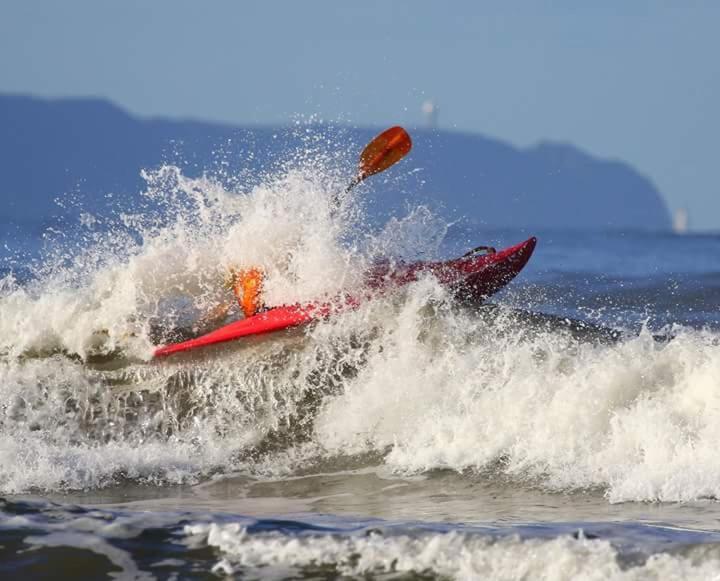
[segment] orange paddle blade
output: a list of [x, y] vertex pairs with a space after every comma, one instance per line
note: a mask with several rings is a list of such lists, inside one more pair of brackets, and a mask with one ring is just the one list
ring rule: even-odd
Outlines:
[[358, 175], [355, 182], [361, 181], [370, 176], [383, 171], [404, 157], [411, 150], [412, 144], [409, 134], [401, 127], [395, 126], [381, 133], [368, 144], [361, 154]]

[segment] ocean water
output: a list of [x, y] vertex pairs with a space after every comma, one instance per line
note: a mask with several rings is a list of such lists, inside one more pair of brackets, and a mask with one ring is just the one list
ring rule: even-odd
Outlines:
[[[195, 578], [562, 579], [720, 579], [720, 237], [650, 233], [506, 230], [444, 220], [437, 210], [417, 206], [377, 227], [360, 189], [335, 213], [328, 202], [344, 185], [341, 172], [298, 165], [246, 190], [210, 176], [193, 180], [171, 165], [146, 173], [145, 205], [119, 203], [113, 212], [50, 224], [16, 224], [4, 231], [0, 268], [0, 574], [5, 578]], [[330, 298], [361, 287], [363, 270], [379, 259], [395, 261], [452, 257], [478, 244], [507, 245], [537, 235], [536, 254], [513, 283], [482, 305], [454, 296], [430, 276], [314, 325], [153, 362], [152, 347], [213, 327], [206, 314], [228, 298], [222, 284], [228, 266], [264, 265], [269, 305]]]

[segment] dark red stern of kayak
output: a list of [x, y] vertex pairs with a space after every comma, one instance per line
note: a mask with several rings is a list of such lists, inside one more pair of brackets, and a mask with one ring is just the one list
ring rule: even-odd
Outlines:
[[[535, 248], [537, 239], [533, 237], [524, 242], [496, 253], [488, 257], [501, 256], [500, 260], [493, 261], [485, 265], [469, 265], [470, 273], [453, 286], [460, 298], [482, 300], [495, 293], [509, 283], [525, 266], [529, 260]], [[487, 256], [465, 259], [471, 261], [479, 261]]]
[[391, 268], [387, 265], [377, 266], [370, 274], [368, 282], [371, 287], [377, 289], [391, 288], [406, 285], [416, 280], [425, 273], [432, 273], [440, 282], [456, 291], [461, 298], [483, 299], [491, 295], [509, 283], [522, 269], [527, 263], [533, 252], [537, 241], [533, 236], [525, 241], [494, 253], [454, 259], [449, 261], [433, 262], [420, 262], [401, 266], [397, 268]]

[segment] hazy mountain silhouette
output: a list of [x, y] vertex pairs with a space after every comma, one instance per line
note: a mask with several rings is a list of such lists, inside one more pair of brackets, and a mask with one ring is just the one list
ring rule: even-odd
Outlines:
[[[42, 221], [61, 211], [53, 200], [80, 191], [93, 210], [101, 210], [108, 192], [133, 197], [144, 187], [139, 171], [168, 161], [180, 165], [188, 176], [219, 168], [222, 162], [230, 162], [229, 172], [257, 180], [259, 169], [271, 170], [273, 165], [308, 147], [329, 152], [344, 149], [351, 160], [378, 130], [322, 127], [310, 128], [244, 127], [189, 121], [175, 121], [135, 118], [105, 100], [89, 99], [43, 100], [24, 96], [0, 96], [0, 221]], [[596, 159], [569, 145], [546, 143], [520, 150], [503, 142], [477, 135], [438, 130], [412, 129], [414, 148], [406, 162], [365, 185], [371, 212], [382, 215], [403, 209], [409, 203], [428, 202], [439, 207], [450, 218], [494, 226], [669, 229], [669, 211], [655, 186], [626, 163]]]

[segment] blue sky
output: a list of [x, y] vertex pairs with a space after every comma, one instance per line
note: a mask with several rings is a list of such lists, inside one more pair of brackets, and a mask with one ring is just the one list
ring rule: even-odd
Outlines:
[[361, 125], [421, 124], [421, 102], [432, 97], [440, 106], [439, 127], [484, 133], [524, 147], [543, 140], [568, 141], [598, 156], [626, 160], [657, 183], [671, 208], [688, 207], [693, 228], [720, 230], [720, 188], [717, 175], [720, 126], [720, 2], [609, 1], [592, 3], [564, 1], [541, 2], [309, 1], [241, 1], [125, 0], [121, 2], [94, 0], [2, 0], [0, 7], [0, 91], [48, 96], [105, 96], [133, 113], [259, 124], [287, 122], [301, 115]]

